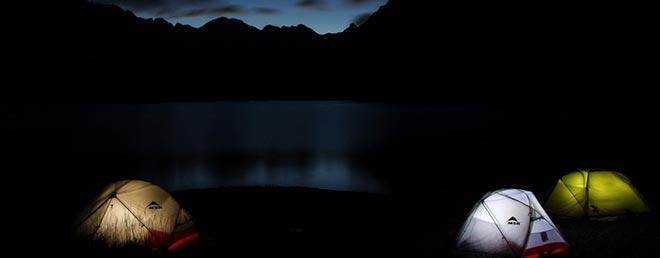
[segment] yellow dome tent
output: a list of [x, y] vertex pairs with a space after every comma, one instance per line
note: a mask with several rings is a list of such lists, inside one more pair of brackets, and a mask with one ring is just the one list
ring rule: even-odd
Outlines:
[[544, 204], [546, 211], [551, 215], [573, 218], [586, 217], [593, 219], [611, 220], [619, 218], [626, 215], [645, 213], [650, 211], [649, 205], [627, 177], [619, 172], [613, 171], [589, 169], [581, 169], [567, 174], [560, 178], [552, 190]]
[[185, 243], [198, 237], [193, 219], [189, 212], [181, 208], [174, 198], [167, 192], [158, 186], [145, 181], [135, 180], [123, 180], [108, 185], [84, 213], [77, 230], [78, 235], [83, 239], [87, 239], [94, 243], [100, 243], [107, 247], [137, 247], [150, 248], [154, 250], [170, 250], [182, 247]]

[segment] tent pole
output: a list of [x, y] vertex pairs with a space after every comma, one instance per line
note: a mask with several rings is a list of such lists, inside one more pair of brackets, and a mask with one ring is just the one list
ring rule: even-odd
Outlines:
[[86, 221], [104, 205], [108, 200], [112, 198], [111, 196], [110, 198], [106, 198], [101, 204], [87, 215], [79, 222], [77, 226], [79, 227], [81, 225]]
[[509, 242], [507, 238], [501, 229], [497, 221], [493, 215], [490, 209], [483, 200], [481, 202], [484, 207], [488, 213], [496, 227], [509, 247], [513, 255], [513, 257], [517, 257], [519, 255], [515, 253], [515, 251]]
[[591, 171], [591, 169], [588, 169], [586, 172], [585, 187], [585, 201], [583, 209], [584, 214], [585, 218], [588, 218], [589, 216], [589, 206], [590, 208], [589, 201], [589, 175]]
[[524, 191], [520, 191], [527, 197], [528, 202], [527, 206], [529, 209], [528, 213], [528, 217], [529, 221], [526, 235], [525, 240], [523, 246], [523, 254], [527, 248], [528, 242], [529, 242], [529, 238], [531, 233], [531, 229], [535, 220], [533, 216], [535, 211], [530, 200], [530, 197]]
[[[110, 207], [112, 207], [112, 205], [111, 200], [107, 207], [106, 208], [98, 223], [95, 228], [94, 233], [93, 233], [90, 241], [93, 241], [94, 238], [100, 228], [101, 225], [105, 218]], [[106, 202], [112, 199], [112, 197], [108, 199], [107, 198]]]
[[148, 228], [133, 212], [118, 198], [116, 198], [122, 205], [123, 206], [128, 210], [131, 214], [151, 235], [157, 238], [161, 241], [163, 240], [161, 239]]

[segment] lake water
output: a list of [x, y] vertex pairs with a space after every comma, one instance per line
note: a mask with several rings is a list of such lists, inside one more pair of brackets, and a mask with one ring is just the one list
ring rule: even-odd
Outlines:
[[[33, 151], [61, 170], [75, 175], [76, 180], [105, 182], [131, 178], [147, 180], [162, 186], [168, 190], [177, 190], [226, 186], [266, 185], [277, 186], [297, 186], [369, 192], [387, 192], [391, 181], [378, 163], [386, 164], [387, 160], [371, 159], [368, 167], [357, 157], [373, 155], [386, 147], [402, 154], [408, 152], [391, 147], [413, 135], [458, 131], [477, 126], [482, 110], [468, 107], [382, 104], [377, 103], [330, 101], [249, 101], [245, 102], [226, 102], [87, 104], [40, 110], [27, 118], [26, 126], [37, 132], [41, 139], [35, 138], [39, 148]], [[32, 148], [26, 143], [20, 143], [21, 148]], [[45, 171], [52, 168], [38, 167]]]

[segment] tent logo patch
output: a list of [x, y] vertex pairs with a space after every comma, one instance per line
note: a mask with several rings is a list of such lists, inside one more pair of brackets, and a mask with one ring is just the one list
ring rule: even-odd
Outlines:
[[519, 223], [518, 220], [513, 216], [507, 220], [507, 224], [512, 225], [520, 225], [520, 221]]
[[147, 209], [162, 209], [162, 206], [157, 203], [158, 202], [153, 201], [152, 202], [148, 204]]

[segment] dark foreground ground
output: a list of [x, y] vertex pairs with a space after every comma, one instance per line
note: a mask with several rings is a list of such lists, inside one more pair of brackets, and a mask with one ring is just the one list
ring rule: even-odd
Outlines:
[[[392, 195], [333, 191], [303, 188], [261, 187], [238, 187], [172, 192], [173, 196], [196, 217], [201, 237], [196, 247], [188, 250], [166, 253], [140, 252], [139, 256], [170, 257], [498, 257], [459, 251], [453, 248], [454, 235], [472, 204], [458, 205], [450, 200], [433, 202], [410, 195]], [[571, 252], [558, 257], [658, 257], [659, 253], [657, 245], [660, 241], [660, 224], [655, 216], [645, 216], [612, 222], [554, 220], [572, 247]], [[57, 250], [77, 255], [81, 253], [85, 255], [117, 257], [135, 256], [137, 253], [101, 250], [89, 253], [79, 246], [68, 244]]]

